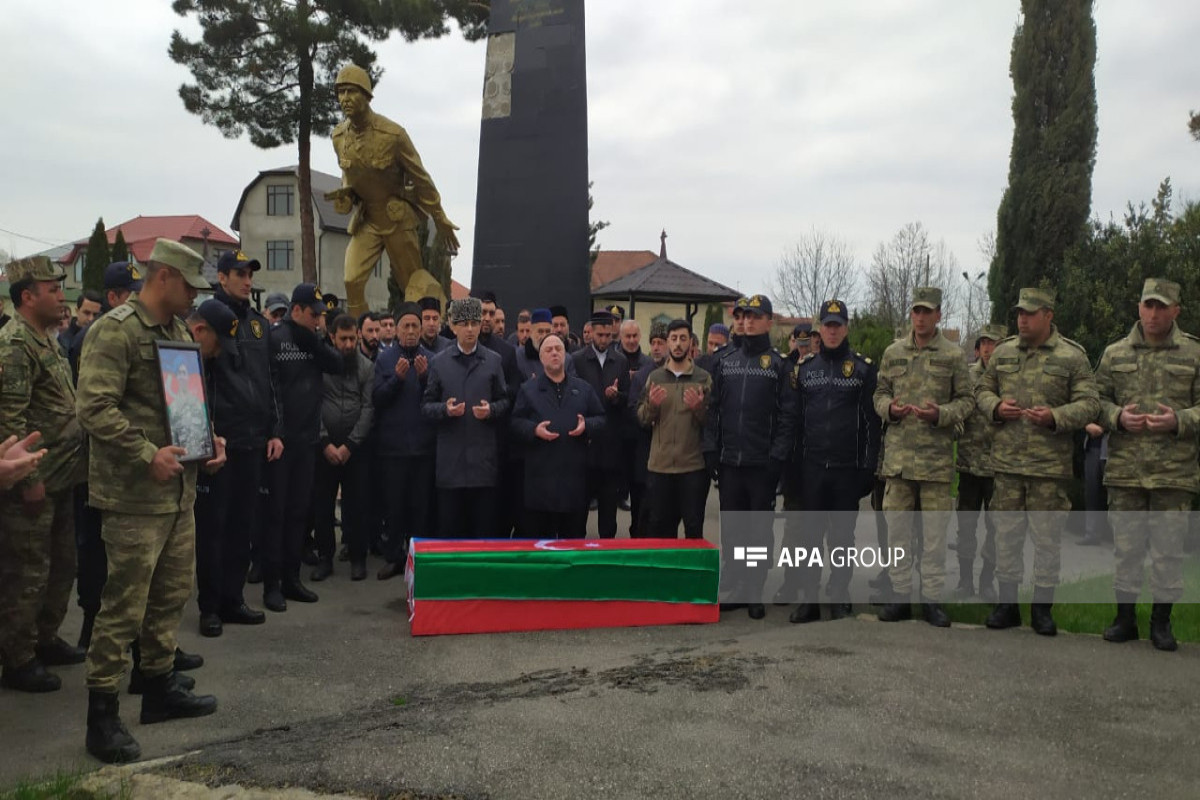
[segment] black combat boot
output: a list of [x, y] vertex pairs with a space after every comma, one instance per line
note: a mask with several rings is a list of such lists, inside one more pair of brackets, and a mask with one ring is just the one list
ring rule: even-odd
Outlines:
[[73, 646], [57, 636], [48, 642], [39, 644], [36, 649], [37, 657], [45, 666], [65, 666], [83, 663], [86, 659], [86, 649], [78, 646]]
[[1057, 632], [1057, 627], [1051, 613], [1055, 591], [1054, 587], [1035, 587], [1033, 599], [1031, 606], [1031, 620], [1030, 624], [1035, 633], [1045, 636], [1055, 636]]
[[282, 589], [283, 596], [287, 599], [305, 603], [314, 603], [318, 601], [318, 595], [303, 585], [297, 573], [291, 575], [284, 579]]
[[765, 617], [765, 605], [761, 603], [751, 603], [747, 605], [749, 619], [760, 620]]
[[47, 671], [42, 663], [36, 657], [23, 664], [15, 667], [5, 666], [0, 674], [0, 685], [5, 688], [28, 693], [44, 693], [56, 691], [61, 689], [61, 679], [56, 675]]
[[887, 603], [883, 607], [878, 613], [878, 620], [885, 622], [893, 622], [912, 619], [912, 609], [909, 602], [896, 602], [897, 598], [893, 597], [891, 602]]
[[1172, 610], [1172, 604], [1166, 603], [1153, 603], [1150, 624], [1150, 639], [1155, 648], [1164, 651], [1177, 651], [1177, 642], [1172, 632], [1170, 622]]
[[217, 708], [217, 699], [210, 695], [195, 695], [183, 687], [176, 678], [176, 673], [171, 672], [145, 679], [140, 718], [141, 724], [153, 724], [177, 718], [187, 718], [204, 716], [214, 713]]
[[973, 579], [973, 559], [970, 560], [962, 558], [958, 559], [960, 574], [958, 586], [956, 587], [954, 595], [956, 599], [968, 599], [975, 595], [975, 589]]
[[853, 608], [851, 603], [847, 602], [835, 602], [828, 605], [830, 620], [838, 620], [847, 618], [853, 616]]
[[1103, 637], [1106, 641], [1118, 643], [1137, 640], [1139, 635], [1136, 613], [1137, 593], [1117, 592], [1117, 614], [1112, 624], [1103, 632]]
[[118, 694], [91, 690], [89, 694], [87, 720], [86, 749], [93, 756], [106, 763], [121, 763], [137, 760], [141, 754], [140, 746], [124, 726], [119, 716]]
[[993, 629], [1004, 629], [1021, 626], [1020, 610], [1017, 601], [1017, 583], [999, 582], [998, 603], [986, 620], [986, 627]]
[[821, 620], [821, 608], [820, 604], [812, 602], [805, 602], [796, 606], [788, 618], [791, 623], [803, 624]]
[[994, 583], [994, 563], [984, 560], [978, 582], [978, 592], [981, 599], [985, 602], [993, 603], [997, 602], [998, 597]]
[[923, 599], [922, 607], [924, 620], [931, 625], [935, 627], [949, 627], [951, 622], [948, 616], [939, 603], [926, 600]]

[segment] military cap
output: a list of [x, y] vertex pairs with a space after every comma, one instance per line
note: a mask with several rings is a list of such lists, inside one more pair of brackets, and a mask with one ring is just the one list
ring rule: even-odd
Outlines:
[[337, 310], [340, 303], [338, 296], [335, 294], [326, 292], [321, 296], [325, 304], [327, 310]]
[[848, 310], [843, 302], [835, 299], [831, 299], [822, 303], [818, 316], [819, 320], [822, 325], [830, 322], [836, 322], [843, 325], [848, 324]]
[[532, 311], [530, 317], [531, 324], [536, 324], [543, 323], [548, 324], [552, 322], [552, 314], [549, 308], [537, 308]]
[[288, 296], [280, 292], [274, 292], [267, 295], [265, 302], [265, 307], [268, 312], [273, 312], [279, 309], [285, 310], [289, 307]]
[[1052, 293], [1044, 289], [1026, 287], [1020, 290], [1018, 302], [1013, 308], [1031, 312], [1035, 312], [1043, 308], [1053, 310], [1055, 299]]
[[397, 310], [395, 315], [395, 319], [397, 323], [404, 317], [410, 315], [414, 316], [420, 319], [421, 309], [417, 303], [406, 302], [401, 304]]
[[811, 323], [799, 323], [794, 326], [792, 333], [793, 338], [807, 337], [812, 331], [812, 327]]
[[921, 307], [936, 310], [941, 307], [942, 299], [942, 290], [935, 287], [918, 287], [914, 289], [913, 300], [911, 306], [914, 308]]
[[420, 298], [417, 302], [418, 306], [422, 311], [431, 310], [441, 313], [441, 304], [438, 298], [430, 296]]
[[773, 310], [771, 302], [769, 298], [762, 294], [756, 294], [746, 298], [746, 302], [743, 308], [743, 313], [754, 313], [763, 316], [773, 316]]
[[1163, 278], [1149, 278], [1145, 281], [1141, 297], [1141, 303], [1150, 300], [1156, 300], [1167, 306], [1180, 305], [1181, 288], [1179, 284]]
[[256, 259], [251, 259], [241, 250], [227, 251], [223, 253], [218, 261], [217, 268], [218, 272], [222, 272], [227, 273], [233, 269], [248, 269], [252, 271], [259, 271], [261, 268], [261, 263]]
[[649, 338], [650, 340], [659, 339], [665, 341], [667, 338], [667, 324], [663, 322], [655, 322], [651, 324]]
[[103, 276], [103, 287], [106, 291], [113, 290], [128, 290], [132, 292], [140, 291], [143, 284], [141, 275], [134, 263], [127, 261], [118, 261], [109, 264], [105, 269]]
[[296, 286], [292, 293], [290, 302], [292, 306], [299, 305], [310, 309], [319, 314], [324, 314], [328, 309], [325, 299], [317, 286], [310, 283], [303, 283]]
[[469, 297], [451, 302], [449, 314], [451, 324], [459, 324], [473, 321], [480, 322], [482, 318], [481, 302], [478, 298]]
[[10, 262], [5, 269], [6, 277], [10, 284], [14, 284], [22, 280], [45, 281], [59, 281], [65, 279], [66, 275], [65, 271], [45, 256], [38, 255], [15, 260]]
[[560, 316], [566, 318], [570, 318], [566, 307], [562, 305], [553, 305], [549, 307], [552, 318]]
[[622, 322], [626, 319], [626, 314], [625, 310], [622, 306], [614, 304], [605, 308], [605, 310], [611, 314], [617, 321]]
[[744, 313], [748, 299], [746, 296], [740, 296], [735, 302], [732, 313], [735, 318]]
[[232, 310], [222, 301], [215, 299], [210, 299], [200, 304], [196, 311], [216, 334], [222, 338], [232, 340], [236, 339], [239, 320]]
[[1000, 341], [1007, 337], [1007, 327], [999, 324], [987, 324], [982, 327], [978, 335], [979, 339], [987, 339], [996, 342]]
[[197, 289], [211, 289], [211, 284], [203, 276], [204, 259], [201, 255], [185, 245], [179, 242], [164, 238], [158, 238], [155, 243], [152, 251], [149, 260], [174, 269], [180, 272], [189, 285]]
[[598, 325], [605, 326], [613, 324], [616, 320], [615, 315], [607, 310], [593, 311], [593, 313], [589, 321], [594, 325]]

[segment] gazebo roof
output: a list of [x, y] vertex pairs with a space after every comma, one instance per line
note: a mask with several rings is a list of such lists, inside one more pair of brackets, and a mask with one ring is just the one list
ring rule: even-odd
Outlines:
[[659, 257], [647, 265], [642, 267], [592, 290], [592, 298], [633, 298], [646, 301], [677, 302], [682, 301], [710, 303], [734, 300], [740, 296], [739, 292], [674, 263], [667, 258], [664, 231]]

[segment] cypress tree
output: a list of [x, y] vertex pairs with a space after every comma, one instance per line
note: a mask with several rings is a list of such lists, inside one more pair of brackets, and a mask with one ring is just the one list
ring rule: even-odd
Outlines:
[[129, 252], [121, 229], [118, 229], [110, 254], [110, 258], [112, 262], [123, 261], [129, 261]]
[[1085, 236], [1091, 201], [1091, 182], [1097, 139], [1095, 80], [1096, 33], [1091, 0], [1022, 0], [1022, 17], [1014, 36], [1010, 66], [1014, 89], [1012, 104], [1014, 125], [1008, 184], [998, 210], [996, 254], [991, 266], [988, 283], [994, 321], [1005, 322], [1022, 286], [1058, 285], [1065, 253]]
[[103, 291], [103, 277], [105, 269], [110, 262], [110, 252], [104, 225], [102, 217], [97, 222], [88, 242], [82, 279], [82, 287], [86, 290]]

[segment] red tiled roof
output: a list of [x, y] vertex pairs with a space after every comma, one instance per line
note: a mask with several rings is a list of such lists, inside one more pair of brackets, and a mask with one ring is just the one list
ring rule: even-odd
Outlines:
[[601, 250], [595, 262], [592, 266], [590, 290], [594, 290], [634, 271], [651, 264], [659, 255], [649, 250]]
[[469, 289], [457, 281], [452, 279], [451, 282], [451, 300], [458, 300], [466, 298], [469, 296]]
[[[162, 238], [178, 241], [186, 239], [201, 241], [205, 238], [202, 232], [206, 227], [209, 231], [208, 241], [211, 245], [238, 247], [239, 241], [214, 224], [199, 215], [139, 216], [109, 228], [106, 233], [109, 244], [114, 243], [119, 229], [132, 255], [139, 261], [148, 261], [155, 239]], [[60, 259], [60, 263], [72, 263], [80, 250], [86, 247], [89, 236], [76, 241], [70, 251]]]

